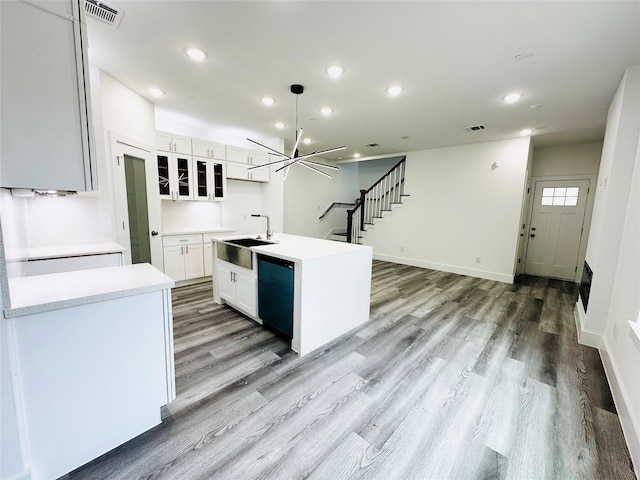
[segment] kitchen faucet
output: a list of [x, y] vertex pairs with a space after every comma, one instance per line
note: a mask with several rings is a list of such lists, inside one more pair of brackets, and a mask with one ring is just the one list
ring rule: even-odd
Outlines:
[[266, 218], [267, 223], [267, 227], [266, 236], [267, 240], [270, 240], [272, 237], [272, 232], [270, 228], [270, 220], [268, 216], [259, 214], [251, 214], [252, 217], [261, 217]]

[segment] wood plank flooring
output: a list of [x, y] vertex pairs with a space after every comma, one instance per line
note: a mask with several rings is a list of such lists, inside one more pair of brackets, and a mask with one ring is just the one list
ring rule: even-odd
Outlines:
[[173, 289], [177, 399], [163, 411], [164, 423], [68, 475], [70, 479], [421, 479], [636, 479], [597, 350], [578, 345], [572, 312], [578, 290], [573, 283], [525, 276], [512, 285], [424, 269], [374, 261], [370, 322], [303, 359], [289, 351], [289, 344], [225, 306], [212, 303], [211, 283]]

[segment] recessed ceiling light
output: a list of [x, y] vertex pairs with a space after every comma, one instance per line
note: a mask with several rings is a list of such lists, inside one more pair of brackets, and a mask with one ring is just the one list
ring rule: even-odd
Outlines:
[[386, 90], [387, 94], [393, 97], [398, 96], [403, 91], [403, 87], [399, 85], [390, 85]]
[[320, 111], [323, 116], [328, 116], [332, 114], [333, 112], [333, 110], [331, 108], [327, 107], [323, 107]]
[[360, 154], [358, 153], [354, 153], [353, 156], [353, 158], [359, 158], [360, 156]]
[[205, 60], [208, 56], [207, 53], [200, 49], [192, 47], [187, 47], [186, 49], [185, 47], [185, 52], [193, 61], [197, 62], [201, 62]]
[[531, 109], [535, 109], [540, 108], [544, 105], [542, 104], [531, 104], [533, 105], [529, 105], [530, 110]]
[[532, 134], [533, 130], [531, 129], [524, 129], [519, 132], [520, 136], [528, 136]]
[[326, 70], [327, 74], [331, 76], [336, 78], [341, 76], [344, 72], [345, 70], [342, 66], [338, 65], [330, 65]]
[[309, 144], [311, 143], [311, 139], [309, 138], [305, 138], [303, 141], [303, 143], [308, 145]]
[[261, 100], [262, 104], [266, 106], [270, 106], [274, 104], [275, 103], [275, 99], [271, 97], [262, 97]]
[[511, 93], [502, 98], [504, 102], [509, 104], [514, 103], [518, 101], [522, 98], [523, 95], [519, 93]]
[[165, 94], [165, 92], [157, 88], [152, 87], [147, 89], [147, 92], [153, 96], [159, 98], [164, 96]]
[[283, 129], [285, 126], [286, 125], [282, 122], [276, 122], [275, 125], [276, 128], [279, 129]]

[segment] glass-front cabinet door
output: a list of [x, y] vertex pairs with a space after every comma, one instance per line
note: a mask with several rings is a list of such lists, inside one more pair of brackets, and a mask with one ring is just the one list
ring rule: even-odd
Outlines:
[[159, 192], [160, 198], [168, 199], [172, 199], [171, 185], [170, 158], [170, 154], [158, 154], [157, 157], [158, 174], [158, 178]]
[[226, 190], [226, 186], [225, 167], [223, 163], [213, 163], [213, 175], [214, 197], [215, 199], [220, 200], [225, 199]]
[[214, 201], [225, 199], [226, 187], [225, 162], [223, 161], [206, 159], [201, 157], [194, 157], [194, 173], [196, 181], [194, 188], [194, 197], [197, 200]]
[[199, 200], [210, 200], [210, 167], [209, 169], [210, 162], [204, 159], [194, 159], [196, 180], [195, 198]]
[[185, 199], [193, 199], [192, 172], [192, 161], [191, 156], [185, 155], [166, 153], [161, 152], [157, 156], [158, 180], [159, 195], [161, 199], [168, 199], [172, 200]]
[[192, 199], [193, 195], [191, 181], [192, 177], [191, 172], [191, 157], [184, 155], [174, 155], [174, 160], [176, 171], [176, 190], [178, 199]]

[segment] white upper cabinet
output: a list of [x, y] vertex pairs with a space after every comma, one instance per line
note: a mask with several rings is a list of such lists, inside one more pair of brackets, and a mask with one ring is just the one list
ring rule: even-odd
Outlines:
[[2, 139], [0, 150], [0, 186], [6, 187], [82, 191], [95, 189], [97, 185], [88, 75], [86, 29], [83, 2], [76, 0], [51, 0], [38, 2], [16, 1], [0, 1], [0, 135]]
[[212, 142], [205, 140], [198, 139], [192, 138], [192, 147], [193, 155], [195, 156], [218, 159], [219, 160], [225, 160], [225, 145], [220, 143]]
[[178, 200], [190, 200], [194, 199], [193, 178], [193, 167], [191, 155], [175, 154], [159, 151], [157, 155], [158, 181], [159, 195], [161, 199]]
[[164, 132], [156, 132], [156, 146], [157, 150], [188, 155], [192, 155], [192, 145], [190, 137]]
[[194, 190], [194, 199], [207, 201], [226, 200], [226, 173], [225, 162], [220, 160], [214, 160], [206, 158], [193, 156], [193, 167], [195, 183]]
[[226, 149], [227, 161], [227, 177], [232, 179], [245, 180], [260, 182], [270, 182], [270, 171], [269, 167], [259, 168], [250, 168], [256, 166], [263, 165], [269, 162], [269, 155], [265, 153], [244, 149], [239, 147], [227, 146]]

